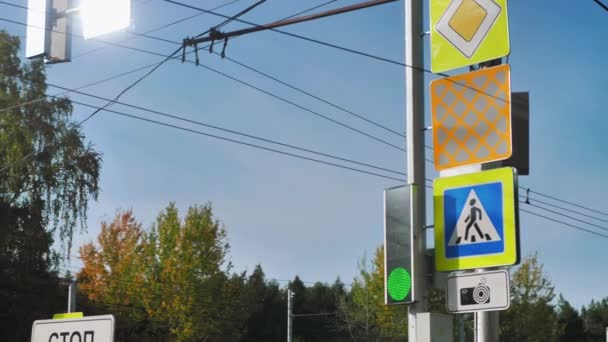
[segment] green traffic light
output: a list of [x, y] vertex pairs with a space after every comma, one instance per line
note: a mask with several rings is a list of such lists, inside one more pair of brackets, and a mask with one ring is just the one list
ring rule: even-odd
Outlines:
[[409, 293], [411, 289], [411, 277], [409, 273], [406, 269], [402, 268], [394, 268], [390, 273], [388, 280], [388, 292], [391, 298], [394, 300], [400, 301], [406, 298]]

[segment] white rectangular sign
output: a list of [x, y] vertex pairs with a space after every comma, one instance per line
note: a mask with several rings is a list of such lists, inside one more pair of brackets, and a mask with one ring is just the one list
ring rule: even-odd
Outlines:
[[65, 341], [80, 342], [113, 342], [115, 321], [113, 315], [101, 315], [99, 316], [93, 316], [71, 319], [58, 319], [38, 320], [33, 323], [31, 342], [61, 342]]
[[495, 271], [468, 273], [455, 273], [448, 276], [447, 285], [447, 311], [451, 313], [460, 313], [484, 311], [494, 311], [505, 310], [510, 307], [510, 278], [509, 273], [505, 270], [497, 270]]
[[32, 58], [44, 55], [47, 44], [47, 12], [50, 10], [49, 5], [50, 1], [44, 0], [28, 0], [27, 3], [28, 6], [27, 19], [26, 52], [26, 58]]

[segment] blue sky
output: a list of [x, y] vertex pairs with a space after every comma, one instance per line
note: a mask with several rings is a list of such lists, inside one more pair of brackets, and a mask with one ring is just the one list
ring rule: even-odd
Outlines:
[[[366, 254], [370, 256], [383, 239], [382, 191], [398, 182], [308, 162], [124, 118], [108, 113], [101, 113], [84, 125], [84, 133], [104, 156], [100, 201], [91, 204], [87, 232], [77, 237], [76, 246], [96, 238], [101, 220], [110, 220], [118, 209], [132, 209], [147, 228], [171, 200], [183, 210], [193, 203], [212, 202], [217, 214], [226, 226], [232, 248], [230, 257], [237, 270], [250, 270], [260, 262], [269, 277], [288, 280], [297, 275], [307, 281], [332, 281], [338, 276], [347, 283], [356, 275], [358, 260]], [[519, 178], [521, 184], [531, 189], [600, 209], [607, 207], [604, 199], [608, 189], [605, 174], [608, 153], [604, 131], [608, 121], [602, 108], [608, 76], [604, 63], [608, 50], [604, 43], [608, 25], [608, 14], [591, 1], [509, 1], [512, 80], [513, 90], [531, 92], [531, 175]], [[405, 154], [196, 66], [171, 61], [123, 97], [122, 101], [269, 138], [397, 170], [405, 170]], [[230, 41], [227, 55], [399, 131], [404, 131], [404, 68], [270, 32], [263, 32]], [[608, 240], [521, 213], [521, 245], [524, 256], [537, 251], [554, 285], [577, 307], [606, 295]], [[403, 1], [371, 9], [293, 26], [285, 30], [397, 60], [404, 60]], [[108, 46], [102, 50], [49, 68], [49, 82], [72, 88], [158, 61], [159, 57]], [[200, 62], [396, 144], [404, 145], [402, 139], [284, 87], [218, 57], [202, 52]], [[157, 0], [140, 0], [135, 2], [133, 32], [143, 32], [197, 12]], [[243, 18], [259, 23], [271, 21], [319, 4], [324, 1], [269, 0]], [[222, 20], [207, 14], [152, 34], [176, 41], [202, 32]], [[94, 86], [87, 91], [111, 98], [142, 73]], [[138, 37], [124, 44], [168, 54], [175, 49], [173, 45]], [[26, 22], [25, 11], [0, 5], [0, 17]], [[105, 44], [74, 38], [73, 56]], [[25, 37], [25, 27], [0, 21], [0, 28]], [[244, 0], [219, 10], [227, 14], [235, 13], [252, 2]], [[189, 1], [202, 8], [213, 8], [223, 1]], [[115, 105], [111, 108], [156, 119], [153, 115]], [[75, 117], [82, 120], [92, 109], [76, 106]], [[123, 32], [103, 37], [114, 42], [129, 36]], [[102, 102], [75, 95], [74, 99], [102, 106]], [[331, 5], [337, 7], [355, 2], [340, 0]], [[428, 177], [436, 177], [431, 165], [427, 165]], [[243, 26], [235, 22], [225, 28], [235, 29]], [[424, 43], [428, 57], [428, 36]], [[434, 76], [426, 75], [427, 84]]]

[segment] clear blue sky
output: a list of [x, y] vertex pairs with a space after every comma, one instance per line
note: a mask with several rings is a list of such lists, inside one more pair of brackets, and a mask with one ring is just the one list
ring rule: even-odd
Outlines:
[[[77, 237], [76, 246], [96, 238], [101, 220], [110, 220], [118, 208], [131, 208], [147, 228], [161, 209], [174, 200], [182, 210], [194, 203], [212, 202], [219, 218], [226, 224], [232, 249], [231, 258], [237, 270], [250, 270], [260, 262], [269, 277], [288, 280], [297, 275], [308, 281], [332, 281], [338, 276], [347, 283], [356, 275], [358, 260], [383, 242], [382, 191], [398, 182], [347, 171], [140, 122], [102, 112], [84, 126], [84, 133], [103, 154], [102, 191], [98, 202], [91, 204], [87, 232]], [[512, 79], [513, 90], [531, 92], [531, 176], [519, 178], [522, 186], [607, 211], [605, 172], [608, 160], [605, 130], [608, 121], [602, 108], [608, 74], [606, 70], [608, 14], [592, 1], [509, 1]], [[193, 65], [169, 62], [121, 99], [126, 102], [181, 115], [197, 120], [397, 170], [405, 169], [405, 154]], [[227, 55], [400, 131], [404, 131], [404, 68], [265, 31], [229, 42]], [[537, 251], [556, 288], [577, 307], [607, 295], [608, 240], [521, 213], [521, 243], [524, 256]], [[403, 1], [367, 10], [294, 26], [286, 30], [397, 60], [403, 60]], [[100, 51], [48, 69], [49, 82], [73, 88], [157, 61], [158, 57], [109, 46]], [[405, 144], [396, 136], [378, 129], [203, 51], [201, 62], [396, 144]], [[196, 12], [157, 0], [139, 0], [135, 3], [133, 31], [140, 33]], [[287, 16], [324, 1], [270, 0], [243, 18], [260, 23]], [[176, 41], [202, 32], [222, 20], [208, 14], [153, 34]], [[102, 96], [112, 97], [142, 73], [86, 89]], [[175, 49], [173, 45], [138, 37], [125, 44], [169, 54]], [[0, 17], [26, 22], [26, 11], [0, 5]], [[105, 44], [74, 38], [73, 56]], [[0, 21], [0, 27], [24, 37], [26, 28]], [[219, 11], [232, 15], [252, 2], [244, 0]], [[221, 5], [222, 1], [190, 1], [203, 9]], [[80, 120], [90, 114], [91, 109], [76, 106], [75, 117]], [[111, 108], [157, 119], [152, 115], [115, 105]], [[104, 38], [115, 42], [129, 36], [121, 33]], [[76, 95], [72, 98], [99, 105], [104, 103]], [[331, 6], [348, 5], [354, 1], [340, 0]], [[429, 177], [436, 177], [431, 165], [427, 165]], [[226, 28], [241, 28], [241, 24], [232, 24]]]

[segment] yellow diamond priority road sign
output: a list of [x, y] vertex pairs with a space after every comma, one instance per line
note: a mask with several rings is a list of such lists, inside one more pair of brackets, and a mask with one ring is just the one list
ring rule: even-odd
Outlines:
[[431, 28], [431, 68], [433, 72], [437, 73], [494, 59], [503, 57], [509, 54], [510, 47], [509, 42], [507, 12], [506, 0], [430, 0]]

